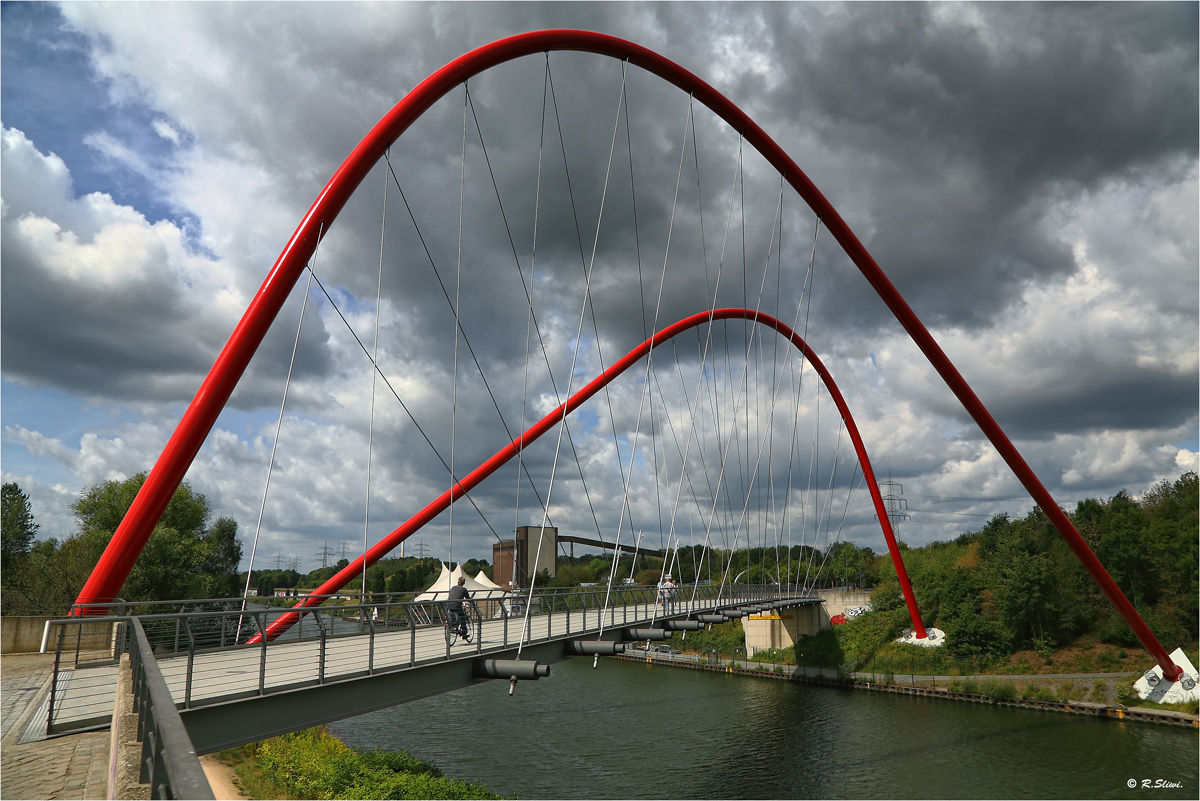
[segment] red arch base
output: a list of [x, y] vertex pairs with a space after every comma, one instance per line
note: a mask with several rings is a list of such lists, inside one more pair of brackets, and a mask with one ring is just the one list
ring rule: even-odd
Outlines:
[[[720, 309], [693, 315], [663, 329], [629, 353], [477, 468], [374, 546], [364, 555], [340, 571], [293, 608], [297, 610], [318, 606], [352, 580], [362, 575], [364, 569], [380, 559], [548, 431], [656, 347], [697, 326], [719, 320], [747, 320], [772, 328], [789, 340], [815, 369], [837, 406], [860, 463], [900, 584], [918, 638], [924, 639], [926, 634], [911, 586], [866, 449], [847, 405], [831, 375], [809, 345], [789, 327], [770, 315], [746, 309]], [[267, 639], [275, 639], [297, 621], [302, 611], [291, 611], [278, 618], [266, 629]], [[249, 642], [259, 642], [257, 636]]]
[[782, 148], [734, 104], [701, 79], [657, 53], [627, 41], [599, 33], [568, 30], [549, 30], [516, 35], [475, 49], [437, 71], [402, 99], [355, 148], [327, 183], [292, 236], [221, 353], [80, 594], [78, 604], [107, 603], [115, 598], [172, 496], [316, 246], [363, 178], [389, 147], [427, 108], [464, 80], [505, 61], [553, 49], [590, 52], [629, 61], [688, 92], [743, 135], [746, 142], [760, 152], [809, 205], [939, 373], [1158, 664], [1169, 681], [1176, 681], [1182, 673], [1043, 485], [932, 336], [835, 209]]

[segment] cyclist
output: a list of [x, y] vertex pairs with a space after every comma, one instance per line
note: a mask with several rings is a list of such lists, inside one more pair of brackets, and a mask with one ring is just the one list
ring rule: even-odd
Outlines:
[[470, 641], [470, 634], [468, 626], [468, 617], [463, 607], [463, 601], [471, 598], [470, 592], [465, 587], [466, 577], [460, 577], [457, 584], [449, 590], [447, 606], [449, 613], [451, 631], [466, 641]]

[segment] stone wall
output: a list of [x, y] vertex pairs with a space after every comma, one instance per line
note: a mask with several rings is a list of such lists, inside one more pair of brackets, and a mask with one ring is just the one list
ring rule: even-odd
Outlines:
[[0, 653], [29, 653], [39, 651], [46, 621], [56, 618], [42, 617], [5, 617], [0, 618]]
[[[62, 618], [58, 617], [0, 616], [0, 653], [37, 653], [40, 649], [46, 622]], [[76, 632], [80, 633], [86, 650], [114, 651], [115, 624], [111, 622], [82, 624], [82, 631], [72, 626], [70, 637], [74, 648]], [[52, 632], [52, 637], [57, 638], [59, 629], [55, 628]]]

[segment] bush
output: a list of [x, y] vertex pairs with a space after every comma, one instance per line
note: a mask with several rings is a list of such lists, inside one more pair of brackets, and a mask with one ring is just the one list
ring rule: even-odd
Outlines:
[[1058, 698], [1048, 686], [1041, 685], [1035, 682], [1029, 682], [1024, 687], [1019, 696], [1025, 700], [1034, 700], [1053, 703], [1058, 702]]
[[982, 684], [979, 691], [982, 694], [995, 700], [1011, 700], [1016, 698], [1017, 694], [1016, 689], [1011, 681], [1003, 680], [990, 680]]
[[483, 799], [498, 798], [481, 785], [445, 777], [438, 768], [402, 752], [357, 752], [326, 732], [323, 726], [262, 741], [251, 753], [251, 757], [266, 783], [271, 784], [276, 794], [293, 798], [328, 799]]

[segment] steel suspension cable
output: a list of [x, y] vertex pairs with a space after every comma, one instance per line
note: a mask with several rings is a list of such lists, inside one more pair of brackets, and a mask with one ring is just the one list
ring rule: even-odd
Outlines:
[[[377, 288], [374, 340], [372, 352], [372, 361], [378, 363], [382, 279], [386, 233], [388, 182], [387, 165], [385, 160], [383, 192], [381, 231]], [[371, 370], [371, 388], [366, 481], [366, 497], [364, 507], [364, 517], [363, 554], [369, 550], [369, 515], [371, 492], [373, 446], [373, 431], [375, 411], [376, 372]], [[362, 601], [365, 606], [367, 587], [366, 568], [365, 563], [362, 578]]]
[[[464, 96], [460, 169], [460, 189], [457, 246], [457, 258], [455, 282], [455, 295], [453, 309], [455, 324], [453, 355], [451, 421], [450, 467], [450, 486], [455, 486], [457, 482], [454, 471], [456, 446], [457, 371], [458, 361], [459, 332], [461, 328], [460, 301], [462, 262], [462, 251], [465, 193], [465, 170], [467, 139], [467, 111], [470, 104], [469, 81], [463, 81]], [[449, 510], [449, 545], [448, 564], [453, 564], [454, 508], [452, 504]]]
[[[253, 540], [250, 561], [247, 568], [247, 579], [242, 601], [242, 612], [246, 609], [246, 598], [249, 594], [253, 571], [253, 567], [265, 512], [265, 507], [279, 441], [281, 428], [295, 362], [298, 351], [298, 346], [313, 276], [312, 266], [315, 266], [320, 243], [314, 251], [309, 270], [309, 277], [303, 298], [295, 337], [278, 418], [263, 491], [263, 495]], [[240, 616], [235, 640], [240, 638], [242, 620]]]
[[[507, 216], [480, 124], [472, 103], [471, 108], [473, 118], [476, 124], [476, 130], [480, 139], [481, 149], [486, 163], [503, 224], [506, 232], [511, 252], [528, 301], [532, 306], [532, 286], [525, 286], [525, 279], [517, 252], [515, 242]], [[533, 320], [534, 329], [537, 333], [547, 370], [556, 401], [562, 402], [554, 379], [549, 357], [535, 314]], [[589, 505], [592, 510], [599, 537], [603, 540], [599, 527], [584, 476], [580, 468], [579, 473]], [[566, 429], [566, 437], [578, 466], [579, 462], [577, 450], [568, 423]], [[543, 504], [543, 514], [548, 518], [548, 508]]]
[[[600, 210], [597, 221], [596, 244], [593, 250], [592, 259], [588, 264], [585, 276], [584, 293], [571, 363], [571, 368], [568, 376], [566, 395], [570, 397], [582, 336], [582, 329], [590, 303], [591, 282], [595, 259], [595, 249], [598, 245], [599, 232], [611, 173], [612, 155], [615, 150], [616, 135], [620, 119], [621, 103], [620, 98], [618, 101], [608, 165], [602, 190]], [[550, 505], [561, 447], [563, 433], [566, 429], [567, 410], [564, 404], [562, 419], [558, 434], [554, 458], [552, 463], [549, 484], [547, 491], [547, 514]], [[517, 652], [518, 659], [522, 652], [528, 627], [535, 581], [531, 581], [522, 630]], [[539, 532], [537, 555], [534, 560], [540, 559], [546, 524], [545, 514]], [[549, 79], [552, 103], [554, 101], [553, 80], [551, 74]], [[622, 75], [622, 94], [624, 85], [624, 69]], [[566, 167], [565, 143], [564, 145], [564, 166]]]
[[[606, 170], [604, 189], [602, 195], [590, 261], [585, 258], [578, 213], [573, 190], [573, 186], [557, 102], [552, 73], [548, 69], [550, 96], [555, 118], [566, 177], [569, 201], [580, 254], [581, 266], [589, 275], [595, 261], [604, 211], [606, 206], [608, 183], [611, 172], [618, 128], [626, 95], [627, 61], [622, 61], [622, 77], [620, 93]], [[616, 427], [609, 386], [605, 386], [604, 391], [618, 468], [618, 475], [622, 474], [621, 446]], [[603, 354], [601, 338], [590, 293], [586, 299], [588, 312], [592, 323], [600, 371], [607, 369]], [[630, 528], [634, 528], [630, 509]], [[623, 490], [628, 491], [627, 485]]]
[[[660, 277], [659, 302], [661, 303], [662, 289], [664, 285], [680, 192], [683, 166], [686, 155], [687, 135], [693, 121], [692, 108], [689, 96], [688, 112], [685, 118], [685, 125], [681, 145], [681, 152], [671, 210], [668, 221], [666, 241], [664, 249], [663, 265]], [[624, 510], [618, 518], [618, 528], [614, 542], [614, 554], [612, 568], [609, 573], [603, 604], [603, 608], [607, 610], [611, 597], [613, 583], [617, 572], [619, 561], [619, 548], [621, 528], [624, 520]], [[602, 624], [599, 634], [604, 633]]]
[[[451, 466], [442, 455], [399, 394], [386, 375], [372, 358], [371, 353], [357, 334], [332, 296], [320, 280], [309, 268], [309, 274], [324, 296], [339, 317], [375, 370], [383, 381], [415, 427], [444, 468], [449, 472]], [[468, 500], [478, 513], [485, 524], [498, 537], [486, 516], [473, 499], [468, 496]]]
[[[448, 306], [453, 312], [454, 302], [451, 297], [418, 223], [414, 213], [393, 166], [388, 161], [389, 172], [401, 198], [419, 241]], [[513, 435], [481, 363], [460, 320], [456, 320], [458, 329], [465, 345], [479, 374], [490, 399], [507, 436], [511, 439]], [[525, 473], [540, 504], [541, 500], [532, 478], [526, 468]], [[447, 464], [443, 459], [443, 466]]]

